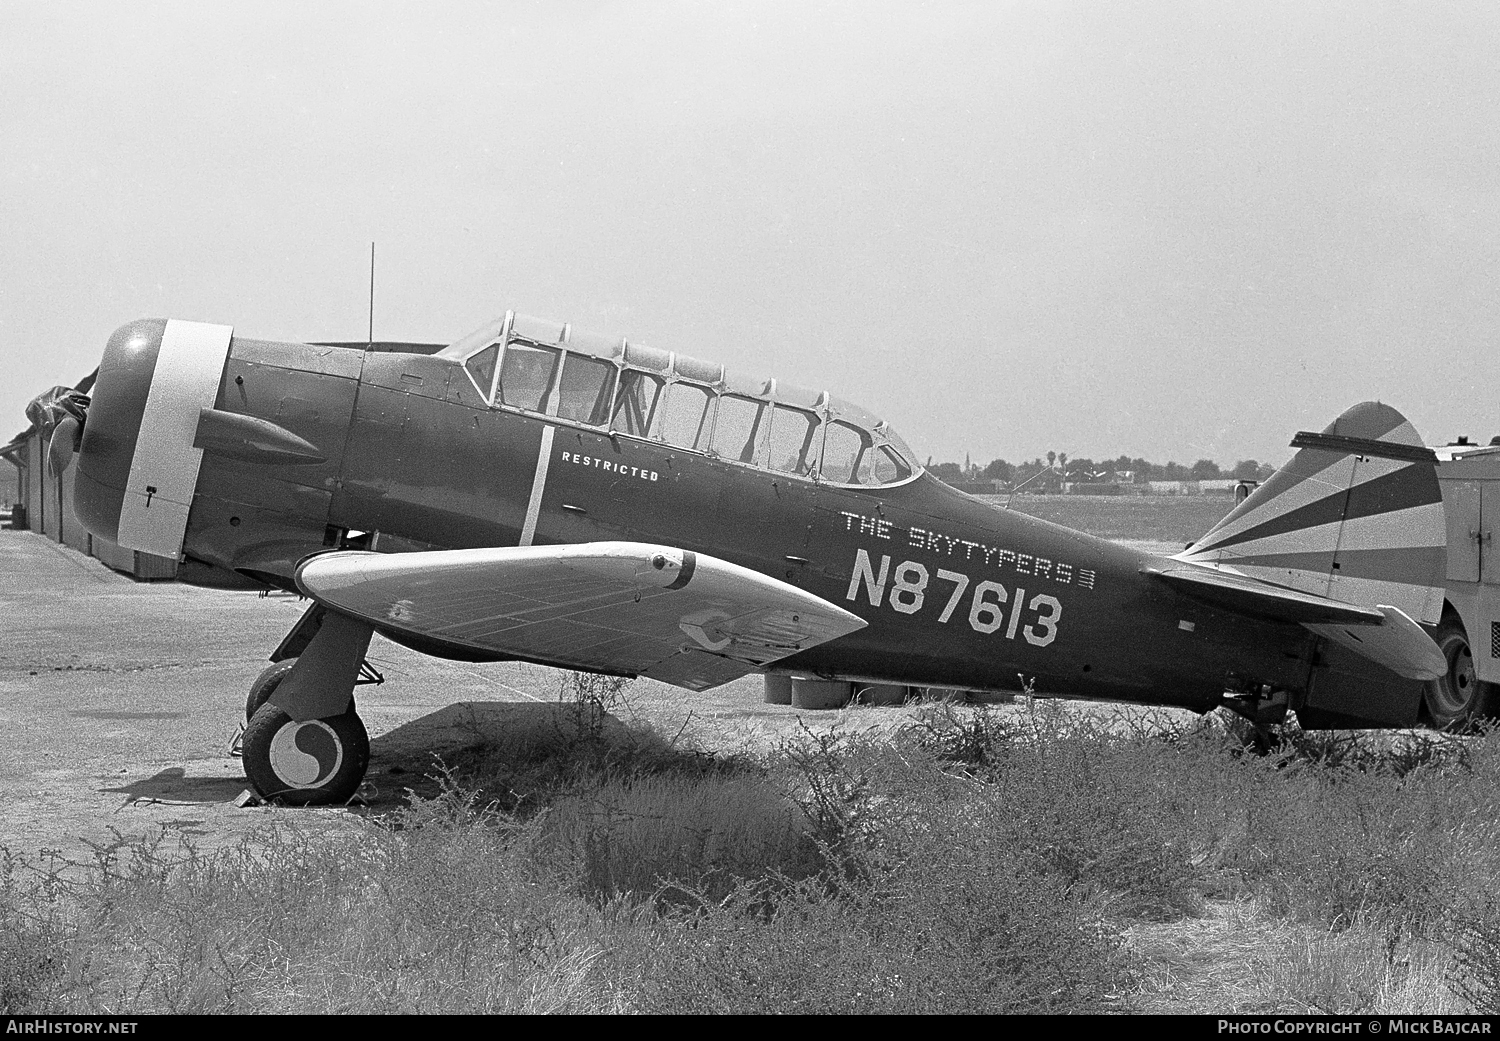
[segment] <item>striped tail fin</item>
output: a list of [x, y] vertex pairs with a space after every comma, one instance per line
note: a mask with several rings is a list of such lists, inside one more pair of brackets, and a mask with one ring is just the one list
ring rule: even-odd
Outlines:
[[1348, 409], [1320, 434], [1300, 433], [1291, 444], [1300, 449], [1293, 459], [1177, 559], [1246, 575], [1272, 584], [1365, 607], [1394, 606], [1416, 621], [1436, 623], [1442, 612], [1446, 566], [1446, 521], [1433, 452], [1425, 447], [1413, 426], [1395, 408], [1367, 401]]

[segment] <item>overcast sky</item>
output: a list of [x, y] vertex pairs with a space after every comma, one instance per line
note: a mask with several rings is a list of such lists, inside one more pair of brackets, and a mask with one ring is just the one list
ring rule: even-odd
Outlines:
[[355, 340], [365, 336], [369, 242], [377, 241], [376, 337], [450, 341], [507, 309], [556, 318], [843, 395], [888, 418], [925, 460], [1031, 458], [1052, 449], [1075, 456], [1284, 461], [1290, 437], [1369, 397], [1400, 407], [1431, 442], [1500, 434], [1495, 362], [1500, 361], [1500, 4], [1476, 3], [908, 3], [48, 4], [8, 2], [0, 10], [0, 437], [24, 428], [23, 405], [38, 391], [88, 373], [114, 327], [139, 316], [170, 316], [231, 324], [245, 336]]

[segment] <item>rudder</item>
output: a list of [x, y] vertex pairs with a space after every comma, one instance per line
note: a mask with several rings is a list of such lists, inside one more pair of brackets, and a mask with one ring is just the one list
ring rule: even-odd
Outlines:
[[1394, 606], [1418, 622], [1437, 623], [1443, 607], [1447, 527], [1434, 457], [1410, 422], [1391, 406], [1366, 401], [1347, 410], [1320, 434], [1300, 433], [1291, 443], [1300, 450], [1290, 461], [1176, 560], [1234, 571], [1273, 584], [1366, 607]]

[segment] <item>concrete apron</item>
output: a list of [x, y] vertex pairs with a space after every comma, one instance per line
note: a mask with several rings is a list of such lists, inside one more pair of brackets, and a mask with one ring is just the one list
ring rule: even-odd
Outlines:
[[432, 769], [432, 754], [506, 730], [513, 715], [556, 710], [557, 673], [531, 666], [474, 666], [428, 659], [377, 637], [369, 652], [389, 681], [379, 688], [357, 687], [360, 709], [374, 742], [365, 807], [287, 811], [233, 806], [247, 785], [239, 759], [230, 755], [249, 685], [306, 604], [292, 595], [202, 589], [170, 583], [138, 583], [85, 555], [29, 532], [0, 529], [0, 761], [0, 846], [34, 861], [42, 851], [58, 851], [68, 860], [92, 863], [96, 852], [160, 833], [170, 845], [184, 839], [205, 850], [234, 844], [277, 820], [304, 828], [357, 827], [359, 812], [399, 805], [408, 786]]

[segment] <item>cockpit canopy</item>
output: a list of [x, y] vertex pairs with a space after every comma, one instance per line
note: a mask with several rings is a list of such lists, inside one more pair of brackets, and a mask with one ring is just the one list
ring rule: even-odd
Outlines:
[[580, 332], [565, 324], [509, 313], [438, 353], [461, 363], [481, 397], [492, 407], [531, 412], [573, 424], [665, 444], [714, 457], [830, 483], [868, 487], [902, 483], [921, 472], [911, 451], [887, 424], [865, 410], [822, 391], [812, 391], [773, 379], [758, 379], [727, 372], [719, 365], [634, 343]]

